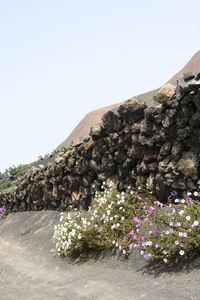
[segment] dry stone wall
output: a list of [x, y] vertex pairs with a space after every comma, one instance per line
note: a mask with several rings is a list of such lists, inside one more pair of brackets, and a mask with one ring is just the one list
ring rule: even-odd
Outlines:
[[16, 211], [50, 209], [66, 210], [71, 205], [87, 208], [96, 190], [100, 188], [102, 182], [109, 178], [115, 181], [120, 189], [126, 189], [129, 185], [133, 186], [144, 185], [162, 200], [166, 201], [170, 191], [176, 191], [179, 195], [188, 190], [199, 190], [200, 132], [200, 73], [194, 74], [185, 74], [183, 78], [179, 79], [176, 87], [170, 84], [163, 87], [157, 94], [158, 107], [148, 107], [139, 97], [128, 100], [118, 108], [104, 114], [101, 124], [94, 125], [91, 129], [89, 138], [75, 145], [62, 156], [57, 158], [54, 162], [42, 168], [33, 168], [13, 187], [0, 194], [0, 204], [6, 205], [8, 211]]

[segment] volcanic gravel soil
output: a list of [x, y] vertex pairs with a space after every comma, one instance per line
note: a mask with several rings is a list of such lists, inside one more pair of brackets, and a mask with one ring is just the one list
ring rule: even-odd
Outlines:
[[[199, 269], [193, 270], [189, 272], [182, 272], [160, 273], [149, 272], [145, 264], [141, 258], [133, 254], [127, 262], [116, 256], [103, 256], [96, 261], [91, 260], [81, 263], [77, 263], [61, 259], [52, 253], [53, 246], [52, 241], [54, 226], [59, 220], [59, 213], [50, 211], [42, 211], [40, 212], [22, 212], [14, 215], [10, 214], [4, 219], [0, 220], [0, 300], [55, 300], [59, 299], [68, 300], [98, 300], [103, 299], [107, 300], [120, 299], [125, 300], [150, 299], [163, 299], [200, 300], [200, 273]], [[22, 235], [22, 232], [26, 232], [27, 228], [27, 234]]]

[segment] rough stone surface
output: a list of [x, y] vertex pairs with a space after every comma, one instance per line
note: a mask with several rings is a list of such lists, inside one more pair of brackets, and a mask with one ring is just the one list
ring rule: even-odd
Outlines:
[[160, 104], [164, 104], [169, 100], [170, 100], [175, 96], [176, 92], [176, 86], [175, 86], [170, 83], [168, 83], [162, 87], [161, 88], [158, 93], [157, 98], [157, 99]]
[[[176, 91], [177, 93], [177, 97], [180, 98], [181, 98], [193, 91], [197, 91], [200, 87], [200, 72], [196, 73], [185, 73], [184, 76], [178, 79], [178, 83]], [[196, 101], [195, 99], [194, 103]]]
[[[172, 190], [181, 195], [186, 191], [199, 190], [199, 163], [200, 157], [199, 153], [200, 145], [200, 107], [199, 103], [200, 93], [198, 87], [198, 74], [189, 75], [178, 81], [178, 87], [179, 95], [175, 97], [173, 93], [168, 94], [166, 102], [162, 106], [162, 110], [155, 107], [147, 107], [145, 102], [138, 98], [128, 100], [117, 109], [108, 112], [104, 115], [101, 123], [92, 127], [90, 133], [91, 137], [75, 144], [64, 154], [59, 154], [54, 162], [31, 168], [25, 176], [16, 182], [16, 185], [0, 193], [0, 204], [5, 204], [9, 212], [46, 209], [66, 210], [70, 205], [87, 208], [94, 196], [96, 190], [101, 188], [102, 182], [108, 179], [114, 179], [119, 189], [125, 189], [130, 186], [146, 185], [161, 201], [165, 201]], [[183, 87], [182, 80], [185, 82]]]

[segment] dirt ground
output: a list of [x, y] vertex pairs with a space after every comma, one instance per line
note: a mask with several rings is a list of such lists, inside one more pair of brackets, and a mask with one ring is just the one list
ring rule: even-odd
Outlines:
[[[106, 255], [95, 262], [91, 260], [84, 263], [73, 263], [55, 256], [52, 252], [53, 247], [52, 240], [54, 225], [58, 223], [59, 216], [58, 212], [46, 211], [40, 212], [25, 212], [7, 216], [6, 219], [0, 220], [0, 300], [51, 300], [55, 299], [72, 300], [96, 300], [103, 299], [107, 300], [120, 299], [125, 300], [150, 299], [163, 299], [200, 300], [200, 270], [198, 269], [187, 272], [173, 272], [169, 273], [165, 272], [159, 273], [149, 272], [143, 260], [134, 253], [128, 261], [120, 260], [119, 257]], [[31, 231], [23, 236], [20, 233], [29, 226]]]

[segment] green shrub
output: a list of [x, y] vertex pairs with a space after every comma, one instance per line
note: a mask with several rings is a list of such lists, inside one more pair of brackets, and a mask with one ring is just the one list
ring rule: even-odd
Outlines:
[[14, 166], [13, 166], [8, 169], [9, 173], [13, 176], [16, 176], [17, 178], [23, 176], [27, 173], [28, 168], [27, 165], [24, 165], [20, 164], [20, 165], [16, 167]]
[[180, 261], [186, 261], [200, 254], [200, 208], [199, 195], [196, 191], [192, 194], [188, 193], [185, 199], [181, 199], [169, 200], [167, 204], [163, 204], [153, 198], [152, 195], [143, 189], [134, 190], [130, 190], [126, 193], [119, 193], [112, 184], [108, 188], [104, 185], [104, 192], [96, 192], [96, 198], [93, 204], [87, 212], [83, 211], [74, 211], [66, 213], [61, 213], [60, 222], [55, 228], [53, 240], [56, 245], [56, 250], [59, 256], [74, 256], [91, 251], [97, 251], [114, 247], [127, 256], [136, 249], [139, 250], [141, 255], [147, 260], [155, 260], [163, 261], [167, 264], [177, 263]]
[[0, 192], [1, 192], [6, 189], [12, 186], [12, 183], [8, 181], [6, 182], [1, 185], [0, 186]]
[[193, 200], [190, 192], [185, 199], [175, 199], [175, 201], [166, 205], [162, 205], [159, 201], [155, 201], [151, 206], [146, 208], [145, 215], [146, 213], [145, 219], [135, 215], [134, 228], [135, 224], [139, 229], [138, 234], [132, 228], [131, 234], [134, 238], [134, 240], [129, 246], [131, 249], [138, 248], [145, 259], [163, 260], [164, 262], [169, 264], [174, 262], [185, 261], [199, 255], [200, 249], [200, 207], [199, 196], [197, 192], [193, 192]]
[[132, 220], [134, 215], [139, 212], [142, 216], [142, 209], [144, 205], [144, 201], [149, 204], [153, 202], [153, 197], [145, 191], [141, 191], [133, 190], [128, 193], [123, 192], [119, 193], [115, 188], [111, 182], [108, 188], [104, 185], [104, 192], [96, 192], [96, 198], [93, 204], [87, 212], [83, 211], [75, 211], [67, 213], [61, 213], [60, 222], [55, 228], [53, 239], [55, 244], [58, 255], [65, 256], [67, 255], [72, 256], [76, 256], [82, 253], [86, 253], [93, 250], [96, 251], [104, 249], [112, 248], [114, 243], [117, 248], [127, 256], [129, 251], [130, 237], [129, 231], [132, 229]]

